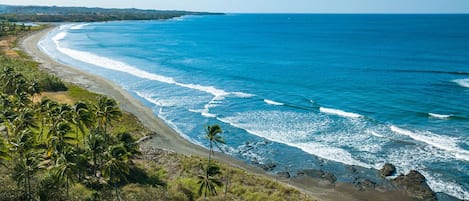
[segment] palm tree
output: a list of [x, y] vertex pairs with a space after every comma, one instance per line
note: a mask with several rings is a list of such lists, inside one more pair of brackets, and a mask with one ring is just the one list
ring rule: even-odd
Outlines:
[[32, 101], [35, 102], [35, 97], [41, 93], [42, 89], [38, 82], [35, 80], [33, 81], [29, 84], [29, 85], [27, 89], [28, 93], [32, 98]]
[[99, 130], [92, 130], [88, 136], [87, 145], [87, 151], [89, 154], [93, 163], [92, 165], [93, 175], [97, 177], [97, 170], [99, 167], [98, 161], [100, 161], [102, 157], [105, 148], [105, 144], [106, 142], [103, 136], [100, 132]]
[[120, 133], [117, 135], [119, 142], [121, 142], [127, 151], [130, 155], [130, 157], [141, 155], [141, 151], [140, 153], [138, 144], [132, 136], [132, 135], [126, 132], [122, 133]]
[[210, 126], [210, 125], [205, 128], [206, 134], [206, 138], [209, 139], [210, 145], [209, 155], [208, 160], [208, 164], [210, 164], [212, 154], [213, 155], [214, 155], [213, 146], [214, 144], [221, 152], [221, 149], [218, 144], [218, 143], [225, 144], [225, 142], [223, 138], [219, 135], [217, 134], [221, 134], [223, 132], [220, 126], [216, 124]]
[[58, 124], [62, 123], [66, 123], [71, 122], [71, 112], [72, 110], [70, 106], [66, 104], [61, 104], [54, 107], [53, 107], [51, 111], [49, 111], [48, 118], [49, 116], [51, 122], [50, 129], [47, 136], [48, 137], [57, 133], [57, 130], [54, 129], [60, 128], [58, 126]]
[[211, 159], [212, 155], [214, 155], [213, 147], [214, 143], [221, 152], [221, 149], [218, 144], [218, 143], [225, 144], [225, 142], [223, 138], [219, 135], [217, 135], [223, 132], [220, 126], [216, 124], [214, 125], [210, 125], [205, 128], [206, 133], [206, 137], [209, 141], [210, 145], [208, 160], [206, 171], [206, 175], [203, 178], [199, 176], [199, 179], [204, 179], [199, 181], [201, 185], [199, 190], [199, 194], [201, 193], [203, 188], [205, 188], [204, 191], [204, 200], [206, 200], [206, 195], [208, 190], [212, 195], [215, 194], [216, 196], [216, 193], [214, 185], [218, 185], [217, 181], [218, 182], [220, 182], [220, 186], [223, 184], [218, 180], [217, 180], [212, 176], [214, 176], [221, 173], [219, 169], [219, 167], [211, 165]]
[[8, 146], [9, 145], [5, 143], [5, 141], [1, 136], [0, 139], [0, 165], [4, 165], [3, 162], [3, 161], [8, 160], [12, 159], [11, 158], [11, 157], [9, 153]]
[[113, 182], [115, 189], [116, 197], [119, 201], [121, 196], [119, 196], [117, 184], [122, 180], [126, 180], [126, 177], [129, 173], [130, 166], [129, 168], [128, 158], [129, 154], [125, 148], [123, 144], [113, 145], [108, 147], [106, 154], [106, 161], [103, 165], [102, 170], [103, 176], [107, 177], [112, 184]]
[[84, 144], [85, 138], [85, 127], [87, 128], [91, 128], [92, 123], [93, 125], [93, 120], [89, 108], [90, 108], [87, 103], [80, 101], [79, 100], [72, 108], [72, 122], [75, 126], [76, 130], [75, 131], [77, 148], [79, 143], [79, 138], [78, 136], [80, 131], [83, 136], [82, 138]]
[[31, 179], [33, 175], [39, 168], [39, 162], [38, 158], [39, 158], [38, 154], [33, 152], [34, 144], [35, 146], [34, 138], [32, 133], [29, 129], [25, 129], [16, 135], [14, 141], [10, 143], [15, 147], [11, 150], [15, 152], [20, 156], [15, 160], [15, 164], [13, 177], [19, 184], [24, 183], [24, 188], [26, 192], [28, 200], [32, 200], [31, 191]]
[[36, 153], [32, 152], [28, 152], [23, 155], [23, 156], [16, 160], [14, 171], [12, 176], [16, 180], [18, 184], [19, 184], [23, 183], [25, 191], [27, 195], [27, 200], [33, 200], [32, 194], [31, 181], [34, 174], [39, 168], [39, 159], [38, 161], [39, 155]]
[[47, 156], [60, 156], [60, 154], [64, 154], [69, 146], [73, 145], [68, 142], [74, 140], [73, 137], [67, 136], [67, 135], [71, 129], [70, 125], [66, 122], [62, 122], [54, 126], [57, 128], [52, 128], [53, 131], [54, 129], [54, 135], [52, 135], [49, 139], [49, 148], [47, 154]]
[[18, 134], [20, 132], [26, 129], [28, 129], [37, 128], [36, 121], [34, 114], [34, 112], [32, 109], [25, 107], [26, 108], [21, 108], [18, 112], [17, 116], [15, 118], [12, 123], [13, 123], [12, 128], [12, 132], [14, 136]]
[[45, 128], [47, 123], [51, 121], [52, 117], [52, 112], [57, 105], [58, 107], [58, 103], [49, 99], [45, 98], [40, 101], [40, 102], [37, 106], [36, 112], [41, 120], [40, 131], [39, 139], [41, 140], [44, 133], [44, 128]]
[[53, 172], [56, 177], [62, 182], [65, 183], [67, 197], [69, 197], [69, 188], [71, 184], [72, 183], [69, 183], [78, 178], [79, 168], [79, 167], [75, 161], [76, 158], [78, 157], [72, 147], [67, 147], [67, 150], [58, 157], [53, 168]]
[[8, 94], [12, 94], [14, 90], [15, 84], [15, 72], [13, 68], [9, 67], [6, 67], [2, 69], [2, 73], [0, 75], [0, 81], [1, 79], [3, 83], [2, 88], [3, 86], [3, 93]]
[[109, 98], [105, 96], [102, 96], [99, 100], [97, 105], [96, 112], [96, 116], [98, 119], [98, 128], [102, 129], [106, 134], [108, 124], [111, 124], [112, 121], [115, 120], [119, 119], [122, 115], [117, 103], [114, 99]]
[[200, 185], [199, 188], [198, 192], [199, 196], [203, 193], [204, 197], [204, 201], [206, 200], [207, 194], [208, 193], [211, 195], [217, 195], [216, 186], [220, 187], [224, 184], [215, 176], [222, 174], [219, 167], [215, 165], [209, 165], [206, 171], [206, 175], [199, 175], [198, 178], [199, 179], [198, 184]]

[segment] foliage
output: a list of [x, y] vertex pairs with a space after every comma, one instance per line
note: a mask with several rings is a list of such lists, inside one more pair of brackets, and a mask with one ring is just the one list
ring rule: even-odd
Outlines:
[[[12, 58], [4, 56], [0, 56], [0, 71], [2, 71], [2, 78], [3, 82], [1, 84], [5, 92], [10, 92], [15, 89], [10, 89], [17, 84], [22, 82], [27, 85], [22, 89], [26, 92], [29, 87], [28, 84], [37, 84], [39, 90], [56, 92], [57, 91], [63, 91], [68, 89], [63, 82], [57, 77], [42, 71], [38, 70], [38, 64], [39, 63], [24, 59]], [[16, 82], [17, 83], [12, 83], [14, 77]]]
[[125, 20], [145, 20], [168, 19], [185, 15], [197, 15], [220, 14], [218, 13], [206, 13], [198, 12], [176, 11], [141, 10], [139, 9], [111, 9], [95, 8], [73, 7], [62, 7], [30, 6], [3, 6], [3, 9], [0, 9], [0, 20], [4, 20], [12, 22], [93, 22], [102, 21]]

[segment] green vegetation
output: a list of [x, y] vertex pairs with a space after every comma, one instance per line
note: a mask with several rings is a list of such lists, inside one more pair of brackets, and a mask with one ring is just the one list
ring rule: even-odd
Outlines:
[[189, 12], [185, 11], [165, 11], [151, 10], [129, 9], [110, 9], [96, 8], [74, 7], [62, 7], [30, 6], [12, 6], [0, 5], [0, 20], [4, 20], [12, 22], [91, 22], [104, 21], [127, 20], [149, 20], [168, 19], [185, 15], [197, 15], [220, 14], [218, 13]]
[[13, 34], [15, 35], [26, 31], [30, 31], [31, 29], [31, 25], [26, 25], [23, 23], [21, 24], [11, 23], [7, 21], [0, 21], [0, 36], [12, 35]]
[[0, 70], [1, 72], [0, 79], [3, 81], [0, 85], [2, 86], [3, 92], [11, 92], [17, 89], [17, 87], [24, 87], [23, 91], [29, 91], [26, 89], [35, 90], [40, 90], [52, 92], [59, 91], [63, 91], [68, 89], [63, 82], [57, 77], [42, 71], [38, 70], [38, 63], [33, 61], [22, 59], [17, 59], [4, 56], [0, 56], [0, 62], [2, 65]]

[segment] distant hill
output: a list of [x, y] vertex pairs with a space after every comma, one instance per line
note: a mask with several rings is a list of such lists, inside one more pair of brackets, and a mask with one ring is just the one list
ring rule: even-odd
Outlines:
[[0, 5], [0, 21], [4, 20], [12, 22], [89, 22], [104, 21], [127, 20], [143, 20], [166, 19], [183, 16], [184, 15], [217, 15], [222, 13], [191, 12], [187, 11], [169, 11], [153, 10], [131, 9], [114, 9], [96, 8], [80, 7], [32, 6], [20, 6]]

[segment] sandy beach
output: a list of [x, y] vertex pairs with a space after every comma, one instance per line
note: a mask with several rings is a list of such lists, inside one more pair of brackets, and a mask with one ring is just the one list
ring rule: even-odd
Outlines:
[[[23, 50], [35, 60], [41, 63], [41, 68], [59, 77], [65, 81], [76, 84], [93, 92], [105, 95], [113, 98], [118, 101], [122, 109], [131, 113], [138, 117], [142, 124], [148, 128], [155, 134], [151, 140], [145, 141], [146, 145], [167, 149], [183, 154], [190, 155], [196, 155], [205, 157], [207, 153], [206, 149], [197, 145], [193, 144], [184, 138], [158, 118], [153, 114], [151, 109], [145, 106], [139, 101], [134, 98], [126, 91], [115, 84], [105, 79], [100, 77], [57, 62], [38, 49], [37, 44], [41, 38], [55, 27], [51, 27], [40, 31], [35, 32], [23, 38], [19, 44]], [[307, 177], [303, 177], [288, 179], [282, 179], [279, 177], [268, 174], [263, 170], [227, 155], [217, 154], [216, 159], [220, 161], [242, 169], [251, 173], [263, 175], [292, 186], [304, 191], [319, 200], [411, 200], [400, 191], [372, 190], [359, 190], [350, 184], [337, 182], [333, 185], [325, 184], [321, 180]]]

